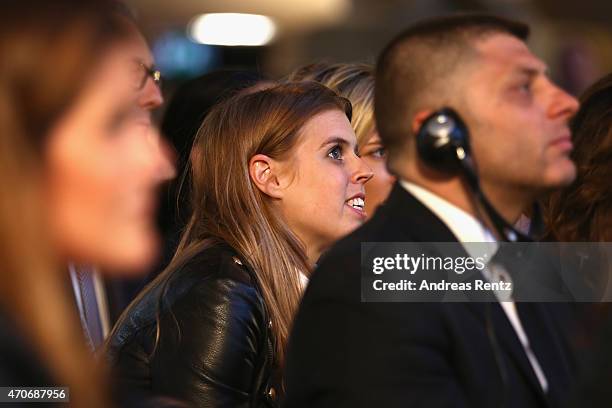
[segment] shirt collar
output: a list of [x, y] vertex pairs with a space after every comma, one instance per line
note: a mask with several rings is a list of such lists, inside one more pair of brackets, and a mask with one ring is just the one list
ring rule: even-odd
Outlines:
[[[477, 219], [472, 215], [434, 193], [414, 183], [404, 180], [398, 180], [401, 186], [416, 198], [439, 218], [450, 230], [460, 243], [491, 243], [489, 250], [492, 255], [497, 249], [497, 242], [493, 234]], [[471, 256], [476, 255], [471, 253], [475, 246], [466, 245], [465, 249]]]

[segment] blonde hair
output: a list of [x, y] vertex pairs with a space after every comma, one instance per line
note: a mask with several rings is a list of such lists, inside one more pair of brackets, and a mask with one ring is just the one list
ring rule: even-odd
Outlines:
[[299, 68], [287, 77], [287, 81], [313, 81], [323, 84], [349, 100], [352, 104], [353, 114], [352, 125], [357, 137], [358, 148], [362, 147], [369, 139], [375, 127], [373, 107], [374, 95], [374, 75], [373, 66], [365, 63], [331, 63], [319, 62]]
[[[190, 159], [192, 214], [175, 255], [169, 265], [131, 304], [137, 304], [150, 293], [156, 293], [156, 288], [163, 288], [158, 303], [156, 346], [160, 338], [160, 309], [168, 285], [184, 264], [197, 253], [216, 244], [225, 243], [232, 247], [253, 271], [271, 321], [276, 364], [282, 368], [291, 325], [302, 294], [300, 273], [309, 274], [310, 268], [303, 243], [290, 229], [270, 197], [260, 191], [251, 178], [249, 172], [249, 161], [255, 154], [264, 154], [274, 159], [282, 160], [288, 157], [300, 137], [300, 131], [307, 121], [320, 112], [340, 109], [350, 120], [351, 110], [350, 102], [322, 85], [312, 82], [299, 83], [287, 83], [239, 94], [213, 107], [205, 118], [196, 136]], [[115, 326], [116, 331], [128, 317], [129, 306]]]
[[68, 272], [62, 270], [48, 225], [43, 198], [44, 184], [44, 153], [46, 140], [53, 126], [65, 112], [86, 82], [95, 62], [121, 34], [112, 17], [105, 10], [105, 2], [87, 1], [54, 0], [52, 6], [43, 0], [22, 0], [5, 6], [0, 16], [0, 148], [0, 182], [7, 193], [0, 196], [0, 300], [3, 310], [31, 342], [49, 374], [58, 385], [70, 387], [71, 407], [109, 407], [104, 380], [85, 344], [65, 280]]

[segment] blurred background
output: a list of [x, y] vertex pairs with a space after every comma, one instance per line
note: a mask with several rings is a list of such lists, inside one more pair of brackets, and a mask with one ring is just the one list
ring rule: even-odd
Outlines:
[[[269, 79], [276, 79], [305, 64], [322, 60], [333, 62], [375, 62], [377, 55], [391, 38], [416, 20], [461, 11], [489, 12], [523, 21], [531, 26], [530, 46], [549, 66], [551, 78], [576, 97], [597, 79], [612, 70], [612, 1], [608, 0], [123, 0], [135, 16], [153, 51], [156, 62], [163, 75], [163, 91], [166, 102], [156, 113], [161, 119], [177, 88], [185, 81], [218, 69], [237, 69], [250, 71]], [[119, 280], [113, 284], [110, 301], [111, 321], [115, 319], [136, 293], [166, 265], [175, 247], [168, 244], [162, 257], [146, 279], [138, 278], [131, 281]], [[176, 206], [174, 186], [161, 192], [161, 208], [158, 221], [166, 241], [173, 242], [168, 236], [175, 214], [172, 208]], [[205, 98], [194, 89], [193, 97]], [[220, 89], [210, 91], [216, 95]]]
[[[157, 63], [164, 75], [166, 97], [170, 97], [177, 85], [186, 80], [210, 71], [222, 68], [237, 68], [253, 70], [271, 78], [276, 78], [303, 64], [317, 60], [374, 62], [379, 51], [391, 37], [415, 20], [456, 11], [486, 11], [521, 20], [530, 24], [532, 31], [530, 43], [533, 50], [549, 64], [551, 76], [567, 90], [578, 96], [595, 79], [612, 70], [612, 1], [600, 0], [309, 0], [126, 0], [153, 48]], [[256, 14], [256, 16], [229, 14], [202, 16], [206, 13], [233, 13]]]

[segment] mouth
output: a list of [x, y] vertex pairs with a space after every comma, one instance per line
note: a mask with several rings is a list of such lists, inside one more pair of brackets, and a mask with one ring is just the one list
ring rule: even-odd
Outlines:
[[345, 203], [349, 208], [361, 217], [365, 218], [366, 214], [365, 209], [365, 194], [360, 193], [347, 200]]
[[558, 148], [564, 152], [570, 152], [573, 148], [573, 144], [571, 140], [571, 133], [567, 132], [562, 135], [561, 136], [556, 138], [551, 141], [550, 146], [552, 146]]

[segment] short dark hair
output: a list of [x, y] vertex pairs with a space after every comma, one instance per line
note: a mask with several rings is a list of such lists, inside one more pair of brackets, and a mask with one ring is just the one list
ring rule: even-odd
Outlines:
[[[492, 34], [504, 33], [525, 41], [529, 34], [529, 27], [522, 23], [487, 14], [458, 14], [421, 21], [415, 24], [399, 34], [387, 45], [378, 58], [375, 83], [375, 114], [377, 126], [381, 139], [388, 149], [391, 170], [396, 155], [405, 148], [407, 136], [411, 133], [410, 128], [411, 118], [416, 112], [429, 104], [443, 104], [450, 94], [447, 90], [449, 86], [450, 78], [466, 65], [475, 54], [474, 42]], [[443, 106], [431, 106], [438, 109]]]

